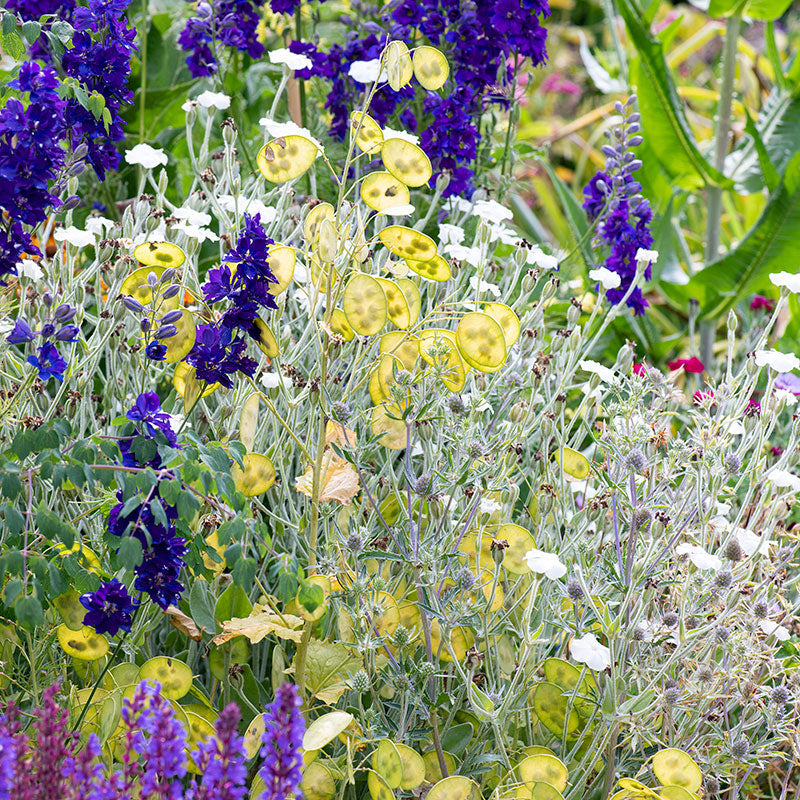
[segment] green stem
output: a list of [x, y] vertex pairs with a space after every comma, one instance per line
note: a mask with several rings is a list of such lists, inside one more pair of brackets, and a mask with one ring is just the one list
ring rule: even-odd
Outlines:
[[[736, 67], [737, 46], [741, 19], [740, 15], [733, 15], [727, 19], [723, 54], [720, 93], [717, 114], [713, 165], [718, 171], [723, 171], [730, 140], [732, 99]], [[713, 186], [708, 189], [708, 210], [706, 230], [707, 238], [705, 253], [706, 266], [716, 260], [719, 250], [721, 235], [722, 195], [723, 189], [719, 186]], [[713, 358], [713, 344], [716, 327], [713, 321], [705, 320], [700, 324], [700, 358], [707, 366]]]
[[101, 682], [121, 651], [128, 634], [126, 631], [122, 636], [114, 650], [110, 656], [95, 682], [79, 716], [73, 728], [73, 731], [77, 730], [80, 726], [91, 704], [93, 698]]
[[139, 116], [139, 143], [144, 142], [145, 136], [146, 87], [147, 79], [147, 51], [148, 29], [148, 19], [149, 13], [148, 4], [148, 0], [142, 0], [141, 55], [140, 101]]

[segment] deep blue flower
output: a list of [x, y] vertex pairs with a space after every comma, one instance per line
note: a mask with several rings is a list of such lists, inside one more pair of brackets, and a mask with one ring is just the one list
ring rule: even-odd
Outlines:
[[[18, 221], [11, 221], [7, 230], [0, 226], [0, 286], [6, 285], [5, 276], [10, 275], [17, 275], [17, 265], [21, 260], [24, 254], [33, 255], [41, 255], [39, 249], [33, 244], [30, 236]], [[2, 151], [2, 144], [0, 144], [0, 151]], [[3, 205], [0, 200], [0, 209]]]
[[71, 323], [60, 328], [55, 334], [55, 340], [63, 342], [76, 342], [79, 331], [79, 327]]
[[81, 604], [88, 610], [84, 618], [84, 624], [93, 628], [100, 634], [116, 635], [119, 630], [130, 632], [132, 621], [132, 616], [139, 604], [130, 597], [126, 587], [115, 578], [102, 584], [96, 592], [84, 594], [80, 597]]
[[210, 384], [218, 383], [230, 389], [233, 385], [232, 376], [239, 371], [252, 378], [258, 362], [246, 356], [246, 341], [240, 336], [234, 336], [232, 329], [217, 325], [198, 325], [196, 342], [185, 361], [195, 368], [197, 378]]
[[271, 309], [276, 309], [277, 305], [274, 297], [270, 292], [270, 285], [278, 282], [269, 265], [268, 256], [269, 247], [275, 242], [267, 236], [260, 220], [260, 215], [251, 216], [245, 212], [244, 219], [244, 228], [240, 230], [237, 245], [224, 256], [224, 263], [236, 265], [236, 271], [231, 282], [234, 289], [246, 293], [246, 301], [254, 302]]
[[163, 434], [170, 446], [175, 446], [177, 442], [177, 437], [171, 426], [170, 415], [162, 411], [158, 395], [154, 392], [147, 392], [139, 395], [134, 405], [126, 414], [127, 419], [137, 424], [137, 427], [143, 435], [155, 437], [159, 432]]
[[38, 376], [40, 380], [44, 381], [48, 380], [52, 377], [57, 379], [59, 382], [63, 382], [63, 373], [67, 366], [67, 362], [63, 359], [55, 346], [51, 343], [46, 343], [38, 348], [38, 356], [30, 355], [26, 361], [38, 370]]
[[7, 341], [11, 344], [22, 344], [30, 342], [34, 340], [36, 335], [24, 318], [17, 318], [11, 331], [7, 337]]
[[167, 350], [166, 346], [155, 340], [153, 340], [145, 347], [145, 354], [147, 358], [156, 361], [161, 361], [165, 360]]
[[134, 586], [138, 590], [144, 592], [158, 605], [163, 609], [177, 602], [185, 588], [177, 579], [183, 564], [183, 557], [188, 549], [183, 539], [176, 536], [165, 536], [153, 540], [150, 546], [144, 550], [142, 563], [136, 567], [134, 571], [136, 576]]

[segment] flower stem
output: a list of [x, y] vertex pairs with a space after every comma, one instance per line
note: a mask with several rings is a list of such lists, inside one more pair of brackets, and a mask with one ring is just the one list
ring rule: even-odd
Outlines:
[[121, 651], [128, 634], [125, 631], [116, 646], [96, 680], [77, 720], [73, 728], [73, 731], [77, 730], [80, 726], [91, 704], [93, 698], [103, 679]]

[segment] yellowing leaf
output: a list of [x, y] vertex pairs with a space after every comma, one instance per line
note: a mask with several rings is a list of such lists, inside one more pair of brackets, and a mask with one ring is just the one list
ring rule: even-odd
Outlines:
[[352, 447], [356, 442], [356, 436], [355, 432], [348, 428], [346, 428], [339, 423], [329, 419], [326, 426], [326, 444], [334, 442], [343, 447]]
[[303, 737], [303, 749], [307, 751], [321, 749], [346, 729], [355, 719], [350, 713], [342, 711], [333, 711], [319, 717], [310, 724]]
[[302, 637], [302, 629], [304, 622], [300, 617], [288, 614], [278, 614], [257, 603], [248, 617], [235, 617], [222, 623], [222, 632], [212, 639], [213, 644], [219, 645], [238, 636], [246, 636], [251, 643], [255, 644], [263, 640], [267, 635], [274, 634], [280, 638], [300, 642]]
[[195, 641], [200, 641], [202, 638], [202, 633], [192, 618], [186, 615], [176, 606], [170, 604], [165, 612], [170, 622], [175, 628], [188, 636]]
[[[343, 504], [348, 503], [359, 491], [359, 481], [357, 472], [348, 462], [336, 455], [330, 449], [324, 456], [322, 465], [320, 501], [335, 500]], [[295, 488], [300, 492], [313, 498], [313, 465], [309, 465], [304, 474], [296, 479]]]
[[312, 638], [309, 643], [306, 664], [306, 687], [316, 697], [326, 703], [335, 704], [347, 688], [346, 681], [356, 672], [362, 668], [361, 657], [350, 648], [342, 644], [318, 640]]

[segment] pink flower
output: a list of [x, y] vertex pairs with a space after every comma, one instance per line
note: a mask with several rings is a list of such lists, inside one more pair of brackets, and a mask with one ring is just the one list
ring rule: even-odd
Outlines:
[[556, 72], [548, 75], [541, 84], [541, 88], [543, 92], [565, 94], [573, 96], [579, 95], [581, 91], [580, 87], [574, 82], [564, 78], [560, 73]]
[[755, 295], [752, 300], [749, 307], [751, 311], [763, 310], [768, 313], [774, 311], [775, 301], [776, 300], [759, 295]]
[[669, 369], [674, 371], [683, 368], [686, 373], [697, 374], [702, 373], [705, 369], [704, 364], [696, 357], [692, 357], [688, 359], [680, 359], [668, 362]]
[[639, 376], [643, 377], [647, 375], [647, 368], [646, 364], [642, 363], [638, 364], [634, 363], [632, 367], [633, 373]]
[[695, 405], [701, 405], [708, 401], [714, 401], [714, 392], [709, 389], [705, 390], [701, 390], [694, 393], [693, 397], [693, 401]]

